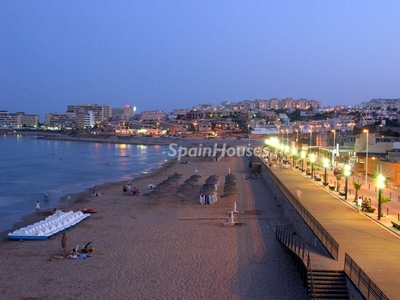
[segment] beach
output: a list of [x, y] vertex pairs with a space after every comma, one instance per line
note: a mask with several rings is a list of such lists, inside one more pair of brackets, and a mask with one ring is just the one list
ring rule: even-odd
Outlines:
[[[88, 258], [83, 260], [54, 258], [62, 254], [61, 233], [45, 241], [15, 241], [1, 240], [0, 247], [2, 255], [1, 264], [7, 275], [0, 278], [0, 298], [7, 299], [223, 299], [307, 299], [306, 292], [288, 252], [273, 236], [276, 224], [290, 229], [291, 225], [285, 218], [281, 208], [276, 205], [270, 192], [261, 179], [245, 180], [246, 175], [250, 172], [247, 157], [226, 157], [215, 163], [211, 157], [187, 157], [187, 163], [176, 162], [145, 176], [132, 180], [131, 186], [141, 189], [141, 195], [128, 196], [121, 190], [125, 182], [111, 183], [96, 188], [102, 195], [94, 198], [91, 191], [71, 195], [71, 204], [67, 209], [75, 211], [85, 208], [96, 209], [97, 213], [66, 232], [68, 251], [92, 241], [95, 252]], [[199, 200], [199, 190], [207, 177], [214, 174], [219, 176], [218, 196], [222, 195], [226, 174], [231, 173], [236, 174], [238, 189], [234, 195], [220, 198], [212, 205], [200, 205]], [[143, 196], [149, 191], [149, 184], [157, 185], [176, 172], [183, 175], [179, 183], [165, 189], [156, 197]], [[203, 175], [190, 192], [183, 197], [172, 196], [181, 184], [197, 171]], [[236, 201], [239, 212], [234, 218], [242, 225], [224, 226]], [[44, 217], [33, 214], [23, 219], [26, 224], [38, 221]]]

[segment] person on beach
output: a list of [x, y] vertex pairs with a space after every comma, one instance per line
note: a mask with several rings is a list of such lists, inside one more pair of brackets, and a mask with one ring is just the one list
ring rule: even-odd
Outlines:
[[39, 214], [40, 209], [40, 205], [39, 201], [37, 201], [35, 206], [36, 210], [36, 213]]
[[93, 196], [97, 196], [97, 186], [95, 186], [92, 190], [92, 194]]
[[362, 202], [362, 198], [360, 196], [356, 201], [357, 211], [360, 211], [361, 206]]
[[64, 256], [66, 253], [66, 243], [67, 239], [66, 237], [66, 233], [63, 233], [61, 240], [61, 245], [63, 250]]

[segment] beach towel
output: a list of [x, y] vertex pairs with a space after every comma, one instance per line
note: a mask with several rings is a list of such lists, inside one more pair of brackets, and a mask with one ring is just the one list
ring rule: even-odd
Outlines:
[[78, 254], [77, 257], [78, 260], [82, 260], [92, 256], [91, 254], [85, 254], [87, 253], [83, 254]]

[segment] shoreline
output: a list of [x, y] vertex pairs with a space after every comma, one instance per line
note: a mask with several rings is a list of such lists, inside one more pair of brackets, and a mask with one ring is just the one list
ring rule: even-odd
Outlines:
[[[216, 145], [220, 146], [225, 143], [229, 148], [230, 146], [241, 147], [247, 145], [248, 140], [224, 139], [209, 140], [199, 137], [192, 137], [182, 138], [170, 137], [164, 138], [156, 137], [139, 137], [128, 140], [129, 137], [122, 136], [116, 140], [108, 140], [91, 136], [86, 138], [74, 137], [67, 135], [58, 133], [22, 131], [16, 133], [19, 134], [29, 136], [36, 136], [43, 139], [98, 143], [114, 143], [138, 145], [156, 145], [165, 146], [172, 143], [176, 143], [180, 146], [185, 147], [198, 147], [199, 145], [208, 146]], [[48, 210], [42, 210], [39, 216], [35, 213], [30, 213], [23, 215], [19, 221], [16, 221], [10, 229], [0, 232], [0, 240], [8, 240], [8, 233], [12, 232], [18, 229], [39, 221], [44, 219], [44, 214], [49, 213], [55, 208], [63, 209], [64, 211], [66, 206], [62, 207], [66, 202], [67, 196], [71, 196], [70, 203], [74, 202], [75, 195], [85, 195], [86, 193], [90, 193], [91, 187], [88, 186], [82, 191], [74, 193], [61, 194], [54, 204], [54, 208]], [[156, 166], [146, 174], [140, 174], [131, 180], [135, 180], [144, 176], [152, 176], [153, 173], [162, 170], [167, 165], [172, 163], [174, 164], [179, 163], [176, 157], [171, 157], [167, 162], [162, 164], [161, 168]], [[126, 180], [122, 180], [118, 181], [114, 181], [106, 182], [98, 186], [100, 189], [109, 185], [126, 183]], [[201, 159], [205, 157], [197, 157]], [[111, 137], [116, 138], [116, 136]]]
[[[58, 259], [62, 254], [60, 233], [44, 241], [0, 241], [0, 250], [2, 254], [1, 263], [8, 276], [0, 279], [0, 292], [8, 299], [36, 298], [45, 299], [131, 298], [146, 299], [307, 299], [306, 292], [288, 253], [275, 238], [274, 225], [278, 222], [283, 222], [284, 216], [281, 208], [277, 206], [263, 180], [245, 180], [251, 170], [248, 165], [248, 159], [239, 157], [226, 157], [215, 163], [210, 157], [205, 159], [199, 158], [188, 158], [189, 164], [175, 163], [154, 173], [134, 180], [130, 186], [140, 188], [141, 196], [128, 196], [123, 193], [121, 183], [112, 183], [98, 188], [102, 193], [100, 197], [92, 197], [91, 191], [74, 195], [68, 208], [80, 209], [82, 204], [87, 208], [98, 209], [88, 219], [67, 231], [67, 251], [92, 241], [95, 251], [91, 257], [85, 260], [67, 259]], [[200, 205], [199, 190], [209, 176], [216, 174], [219, 178], [218, 201], [211, 205]], [[149, 192], [148, 184], [158, 185], [176, 172], [183, 175], [178, 183], [172, 183], [154, 197], [146, 197], [142, 194]], [[196, 184], [181, 197], [176, 195], [180, 185], [197, 171], [203, 175]], [[236, 175], [238, 190], [232, 195], [224, 198], [225, 176], [231, 172]], [[235, 217], [242, 225], [227, 227], [223, 225], [228, 219], [236, 201], [239, 212]]]
[[[92, 188], [87, 188], [83, 191], [73, 193], [69, 193], [61, 196], [56, 202], [54, 208], [49, 210], [41, 210], [38, 215], [36, 212], [27, 214], [22, 216], [21, 220], [13, 224], [11, 229], [0, 232], [0, 241], [8, 241], [8, 234], [14, 231], [45, 219], [54, 209], [58, 209], [64, 211], [68, 211], [72, 210], [76, 211], [81, 210], [83, 204], [85, 204], [85, 198], [93, 197], [92, 194]], [[150, 177], [164, 171], [169, 168], [178, 162], [174, 160], [170, 160], [159, 167], [160, 166], [155, 167], [145, 174], [140, 174], [136, 177], [129, 180], [133, 182], [134, 180], [144, 179]], [[116, 185], [121, 186], [121, 187], [126, 184], [127, 180], [120, 181], [111, 181], [97, 186], [99, 191], [108, 189]], [[67, 206], [65, 206], [67, 201], [66, 201], [68, 196], [71, 196]]]

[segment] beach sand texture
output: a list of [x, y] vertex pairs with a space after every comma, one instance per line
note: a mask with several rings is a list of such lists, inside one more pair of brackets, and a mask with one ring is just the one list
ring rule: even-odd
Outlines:
[[[274, 237], [275, 224], [291, 228], [280, 209], [274, 201], [271, 193], [261, 179], [247, 181], [244, 176], [249, 173], [248, 158], [230, 157], [214, 163], [211, 158], [188, 158], [189, 164], [176, 163], [151, 175], [133, 180], [131, 186], [141, 189], [143, 195], [149, 191], [148, 184], [156, 185], [177, 172], [182, 174], [181, 184], [198, 170], [204, 175], [186, 197], [172, 197], [178, 188], [177, 184], [164, 189], [159, 197], [127, 196], [122, 192], [122, 183], [108, 184], [98, 188], [102, 197], [92, 197], [90, 191], [74, 195], [68, 208], [76, 211], [83, 207], [97, 209], [98, 213], [93, 215], [87, 220], [67, 231], [67, 251], [93, 240], [95, 250], [92, 257], [83, 260], [54, 258], [54, 255], [62, 255], [61, 233], [46, 241], [4, 241], [0, 243], [2, 275], [0, 279], [0, 299], [7, 299], [307, 299], [306, 292], [288, 252]], [[213, 205], [200, 205], [199, 200], [199, 190], [207, 177], [214, 174], [219, 175], [218, 196], [223, 194], [225, 175], [230, 171], [237, 176], [238, 191], [233, 196], [221, 198]], [[229, 219], [228, 211], [233, 210], [235, 201], [240, 212], [234, 219], [243, 225], [227, 227], [221, 224]], [[40, 217], [32, 215], [29, 220], [36, 222]]]

